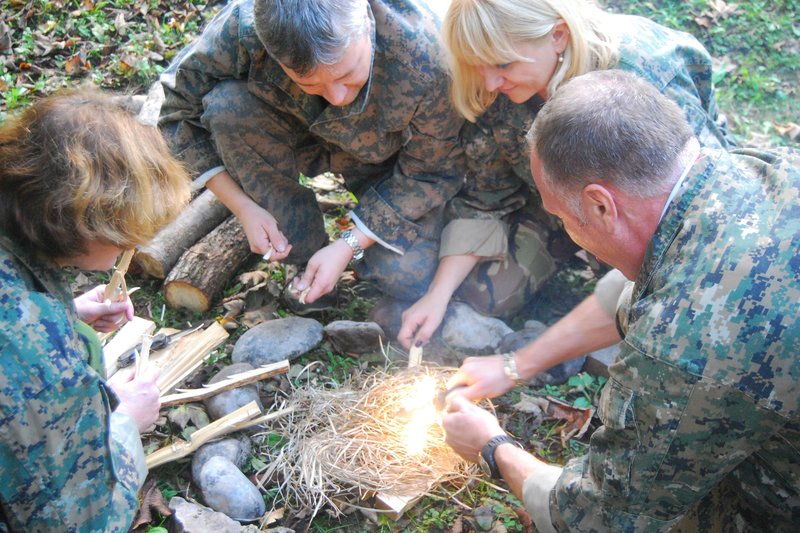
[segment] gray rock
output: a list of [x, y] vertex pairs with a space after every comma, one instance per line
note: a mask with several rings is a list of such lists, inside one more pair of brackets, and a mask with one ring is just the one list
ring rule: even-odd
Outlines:
[[321, 342], [323, 335], [323, 327], [317, 320], [299, 317], [289, 317], [274, 320], [258, 325], [242, 335], [235, 345], [232, 356], [232, 362], [237, 363], [248, 362], [254, 367], [289, 359], [293, 359], [311, 350]]
[[194, 453], [192, 461], [192, 477], [195, 482], [199, 484], [199, 478], [202, 468], [209, 459], [218, 456], [223, 457], [231, 461], [237, 468], [242, 469], [247, 462], [252, 450], [252, 444], [249, 438], [243, 435], [236, 437], [230, 437], [206, 444], [202, 446]]
[[333, 321], [324, 327], [324, 332], [327, 336], [335, 349], [343, 353], [352, 354], [361, 354], [371, 352], [380, 349], [381, 343], [386, 341], [386, 337], [380, 325], [374, 322], [358, 322], [346, 320]]
[[397, 299], [389, 296], [383, 296], [375, 305], [369, 313], [369, 320], [378, 324], [388, 338], [392, 341], [396, 340], [402, 323], [401, 314], [415, 302]]
[[514, 331], [501, 320], [482, 315], [472, 309], [469, 305], [458, 302], [454, 302], [449, 305], [442, 327], [442, 339], [448, 346], [465, 350], [476, 353], [490, 353], [495, 352], [504, 336]]
[[[579, 356], [549, 369], [534, 376], [529, 383], [535, 387], [540, 387], [547, 384], [552, 384], [556, 385], [566, 382], [569, 378], [582, 370], [587, 356]], [[547, 328], [543, 323], [535, 321], [528, 321], [525, 328], [516, 332], [510, 333], [503, 338], [498, 351], [502, 353], [517, 350], [528, 344], [540, 336]]]
[[620, 352], [620, 344], [614, 345], [588, 354], [583, 369], [587, 372], [593, 375], [607, 377], [609, 376], [608, 367], [613, 364]]
[[173, 513], [170, 519], [172, 523], [170, 529], [174, 533], [255, 533], [259, 531], [258, 527], [251, 525], [244, 526], [222, 513], [216, 512], [209, 508], [189, 502], [177, 496], [169, 500], [169, 507]]
[[260, 518], [266, 511], [265, 504], [259, 491], [241, 471], [227, 458], [216, 456], [210, 458], [203, 466], [196, 481], [200, 489], [204, 501], [211, 508], [236, 520], [247, 522]]
[[[204, 404], [209, 417], [213, 420], [218, 419], [255, 400], [259, 406], [263, 411], [263, 406], [259, 398], [259, 394], [258, 383], [254, 383], [219, 393], [204, 400]], [[255, 367], [248, 363], [239, 363], [226, 366], [217, 373], [208, 383], [211, 384], [221, 382], [231, 375], [251, 370]]]

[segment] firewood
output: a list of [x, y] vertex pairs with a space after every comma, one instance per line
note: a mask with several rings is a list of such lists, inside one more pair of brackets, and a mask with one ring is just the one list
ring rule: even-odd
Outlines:
[[175, 308], [185, 308], [197, 312], [204, 312], [208, 310], [214, 297], [250, 254], [248, 240], [243, 228], [235, 217], [231, 216], [183, 254], [165, 280], [165, 294], [168, 304]]
[[135, 315], [133, 320], [125, 324], [103, 348], [106, 379], [111, 378], [118, 370], [117, 362], [120, 356], [141, 343], [143, 335], [148, 335], [153, 333], [155, 329], [155, 322], [136, 316]]
[[206, 385], [202, 389], [179, 390], [173, 394], [165, 395], [161, 397], [161, 407], [165, 407], [195, 401], [200, 401], [225, 391], [240, 387], [256, 381], [262, 380], [272, 376], [288, 372], [289, 368], [288, 360], [284, 360], [276, 363], [262, 366], [262, 367], [232, 375], [220, 382]]
[[164, 279], [178, 261], [182, 254], [226, 219], [230, 214], [229, 210], [222, 204], [210, 190], [206, 190], [192, 201], [175, 220], [165, 227], [148, 243], [138, 248], [134, 261], [144, 275]]
[[163, 396], [170, 392], [199, 367], [212, 350], [229, 336], [226, 330], [218, 322], [212, 322], [205, 330], [201, 330], [181, 339], [172, 351], [157, 362], [162, 369], [156, 383]]

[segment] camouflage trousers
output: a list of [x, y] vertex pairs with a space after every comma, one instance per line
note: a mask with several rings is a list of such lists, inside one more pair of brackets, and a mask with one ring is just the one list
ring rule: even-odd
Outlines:
[[[249, 196], [274, 216], [293, 248], [286, 263], [304, 265], [314, 253], [329, 242], [314, 191], [300, 184], [299, 175], [313, 176], [330, 171], [343, 176], [347, 189], [358, 197], [371, 187], [375, 187], [393, 171], [396, 157], [378, 164], [367, 163], [356, 159], [341, 148], [313, 135], [307, 124], [291, 114], [276, 110], [249, 92], [246, 82], [229, 80], [218, 83], [204, 98], [201, 122], [212, 134], [217, 149], [227, 170]], [[374, 281], [382, 291], [396, 298], [416, 299], [424, 294], [433, 277], [438, 261], [438, 244], [443, 224], [443, 208], [430, 212], [415, 222], [419, 227], [419, 238], [401, 255], [376, 243], [366, 250], [364, 260], [357, 265], [356, 271], [361, 279]]]
[[530, 202], [526, 206], [508, 216], [509, 232], [508, 254], [504, 260], [482, 262], [470, 274], [456, 293], [456, 299], [470, 304], [475, 310], [487, 315], [502, 317], [510, 317], [524, 306], [534, 301], [538, 290], [555, 273], [558, 261], [564, 259], [579, 249], [560, 228], [554, 226], [535, 202]]

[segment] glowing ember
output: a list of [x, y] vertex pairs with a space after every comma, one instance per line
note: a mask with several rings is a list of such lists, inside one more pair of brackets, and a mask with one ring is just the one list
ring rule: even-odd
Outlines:
[[428, 444], [430, 429], [437, 421], [438, 415], [434, 406], [434, 399], [437, 392], [437, 382], [432, 376], [426, 376], [415, 383], [407, 397], [402, 400], [401, 411], [407, 414], [407, 422], [403, 431], [403, 440], [405, 444], [406, 452], [410, 455], [417, 455], [422, 453]]

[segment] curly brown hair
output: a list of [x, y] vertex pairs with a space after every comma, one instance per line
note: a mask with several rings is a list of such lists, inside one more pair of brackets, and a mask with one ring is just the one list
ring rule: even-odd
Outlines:
[[105, 242], [127, 249], [149, 241], [161, 227], [176, 217], [190, 197], [190, 180], [185, 168], [172, 156], [158, 129], [141, 124], [109, 95], [87, 84], [38, 100], [15, 116], [10, 117], [0, 128], [0, 223], [9, 236], [27, 248], [38, 251], [51, 258], [75, 257], [85, 252], [86, 244], [93, 241]]

